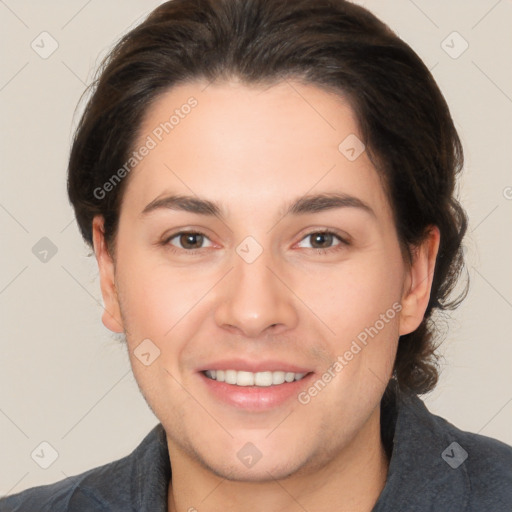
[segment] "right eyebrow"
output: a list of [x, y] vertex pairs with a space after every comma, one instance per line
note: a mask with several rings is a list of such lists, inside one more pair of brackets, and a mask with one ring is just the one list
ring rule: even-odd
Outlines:
[[163, 209], [168, 209], [181, 211], [185, 211], [202, 215], [215, 216], [222, 218], [223, 214], [220, 204], [209, 200], [197, 197], [184, 195], [168, 195], [163, 197], [157, 198], [150, 202], [143, 210], [140, 215], [144, 216], [156, 210]]

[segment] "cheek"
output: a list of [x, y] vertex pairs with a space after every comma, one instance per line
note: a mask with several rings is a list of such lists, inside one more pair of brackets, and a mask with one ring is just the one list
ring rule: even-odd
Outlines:
[[204, 286], [200, 285], [200, 279], [190, 281], [187, 274], [167, 267], [151, 260], [151, 256], [145, 255], [140, 257], [134, 252], [119, 265], [120, 299], [120, 306], [126, 331], [126, 336], [132, 368], [140, 389], [153, 410], [160, 417], [171, 412], [162, 410], [168, 403], [156, 397], [171, 396], [173, 405], [179, 408], [186, 402], [186, 395], [182, 391], [178, 383], [181, 379], [180, 363], [191, 335], [191, 320], [194, 316], [195, 310], [194, 305], [199, 297], [204, 294]]
[[133, 250], [119, 263], [118, 270], [120, 289], [120, 305], [131, 332], [141, 336], [164, 338], [177, 323], [186, 319], [187, 314], [208, 287], [208, 276], [198, 272], [193, 273], [186, 269], [172, 268], [162, 262], [162, 258], [156, 258], [147, 252]]
[[[328, 327], [330, 332], [325, 335], [326, 347], [331, 363], [324, 369], [331, 374], [324, 376], [328, 379], [335, 375], [329, 393], [330, 399], [345, 409], [353, 396], [366, 397], [370, 400], [380, 396], [391, 375], [399, 337], [399, 316], [401, 308], [400, 304], [403, 270], [399, 255], [394, 257], [389, 253], [373, 252], [363, 258], [350, 260], [339, 266], [337, 270], [311, 276], [301, 295], [305, 302]], [[335, 360], [340, 363], [334, 367]]]
[[397, 322], [398, 318], [395, 314], [400, 308], [403, 272], [400, 260], [395, 259], [375, 253], [363, 258], [348, 260], [335, 269], [322, 269], [305, 279], [301, 277], [301, 284], [296, 287], [301, 289], [304, 302], [318, 315], [337, 336], [344, 339], [356, 336], [361, 330], [374, 324], [380, 317], [391, 309], [387, 319]]
[[[138, 257], [134, 251], [119, 267], [119, 280], [121, 284], [120, 303], [132, 364], [138, 380], [145, 383], [145, 387], [151, 386], [151, 382], [161, 379], [169, 384], [169, 376], [164, 373], [166, 369], [175, 376], [181, 375], [184, 367], [193, 358], [195, 347], [194, 339], [204, 324], [212, 314], [213, 306], [209, 301], [211, 296], [208, 292], [218, 280], [218, 275], [207, 269], [172, 268], [147, 254]], [[154, 364], [146, 367], [137, 360], [136, 356], [143, 341], [150, 339], [149, 348], [159, 355]]]

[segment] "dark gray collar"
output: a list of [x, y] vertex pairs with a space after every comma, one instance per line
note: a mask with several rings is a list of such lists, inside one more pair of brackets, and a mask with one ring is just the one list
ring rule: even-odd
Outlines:
[[382, 434], [384, 445], [391, 440], [390, 450], [392, 450], [389, 470], [385, 486], [372, 512], [394, 512], [454, 510], [463, 512], [467, 509], [470, 492], [470, 482], [465, 463], [457, 465], [457, 447], [451, 448], [452, 443], [458, 440], [453, 438], [454, 428], [445, 420], [430, 413], [418, 396], [414, 394], [400, 393], [392, 382], [381, 402]]
[[171, 470], [165, 431], [161, 423], [153, 428], [136, 449], [131, 456], [135, 462], [133, 470], [131, 493], [131, 503], [136, 504], [135, 511], [140, 512], [167, 512], [167, 501], [168, 485], [171, 479]]

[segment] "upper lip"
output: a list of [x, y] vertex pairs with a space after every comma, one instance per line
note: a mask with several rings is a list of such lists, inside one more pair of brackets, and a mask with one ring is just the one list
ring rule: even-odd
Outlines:
[[308, 373], [312, 371], [311, 369], [281, 361], [274, 360], [251, 361], [240, 359], [226, 359], [208, 363], [197, 369], [198, 371], [215, 370], [226, 370], [230, 369], [238, 371], [245, 371], [254, 373], [268, 371], [281, 371], [297, 373]]

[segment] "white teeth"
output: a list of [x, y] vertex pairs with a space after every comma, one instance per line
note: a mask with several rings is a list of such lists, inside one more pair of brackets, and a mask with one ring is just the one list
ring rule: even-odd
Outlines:
[[225, 372], [224, 379], [226, 383], [231, 384], [236, 384], [237, 382], [237, 372], [234, 370], [226, 370]]
[[255, 378], [253, 373], [245, 371], [238, 371], [240, 372], [235, 372], [236, 374], [236, 380], [235, 384], [239, 386], [253, 386]]
[[266, 372], [259, 372], [255, 374], [254, 383], [257, 386], [267, 387], [272, 385], [272, 372], [268, 371]]
[[279, 385], [285, 382], [285, 372], [281, 371], [275, 371], [277, 372], [272, 372], [272, 384], [275, 385]]
[[291, 372], [287, 372], [285, 375], [285, 381], [288, 382], [292, 382], [294, 380], [295, 376], [295, 374]]
[[270, 371], [258, 372], [254, 373], [245, 371], [238, 371], [229, 369], [227, 370], [209, 370], [205, 371], [206, 376], [214, 380], [221, 382], [225, 382], [232, 385], [243, 386], [251, 386], [268, 387], [274, 385], [279, 385], [285, 382], [289, 383], [296, 380], [300, 380], [304, 377], [305, 373], [298, 373], [279, 371], [272, 372]]

